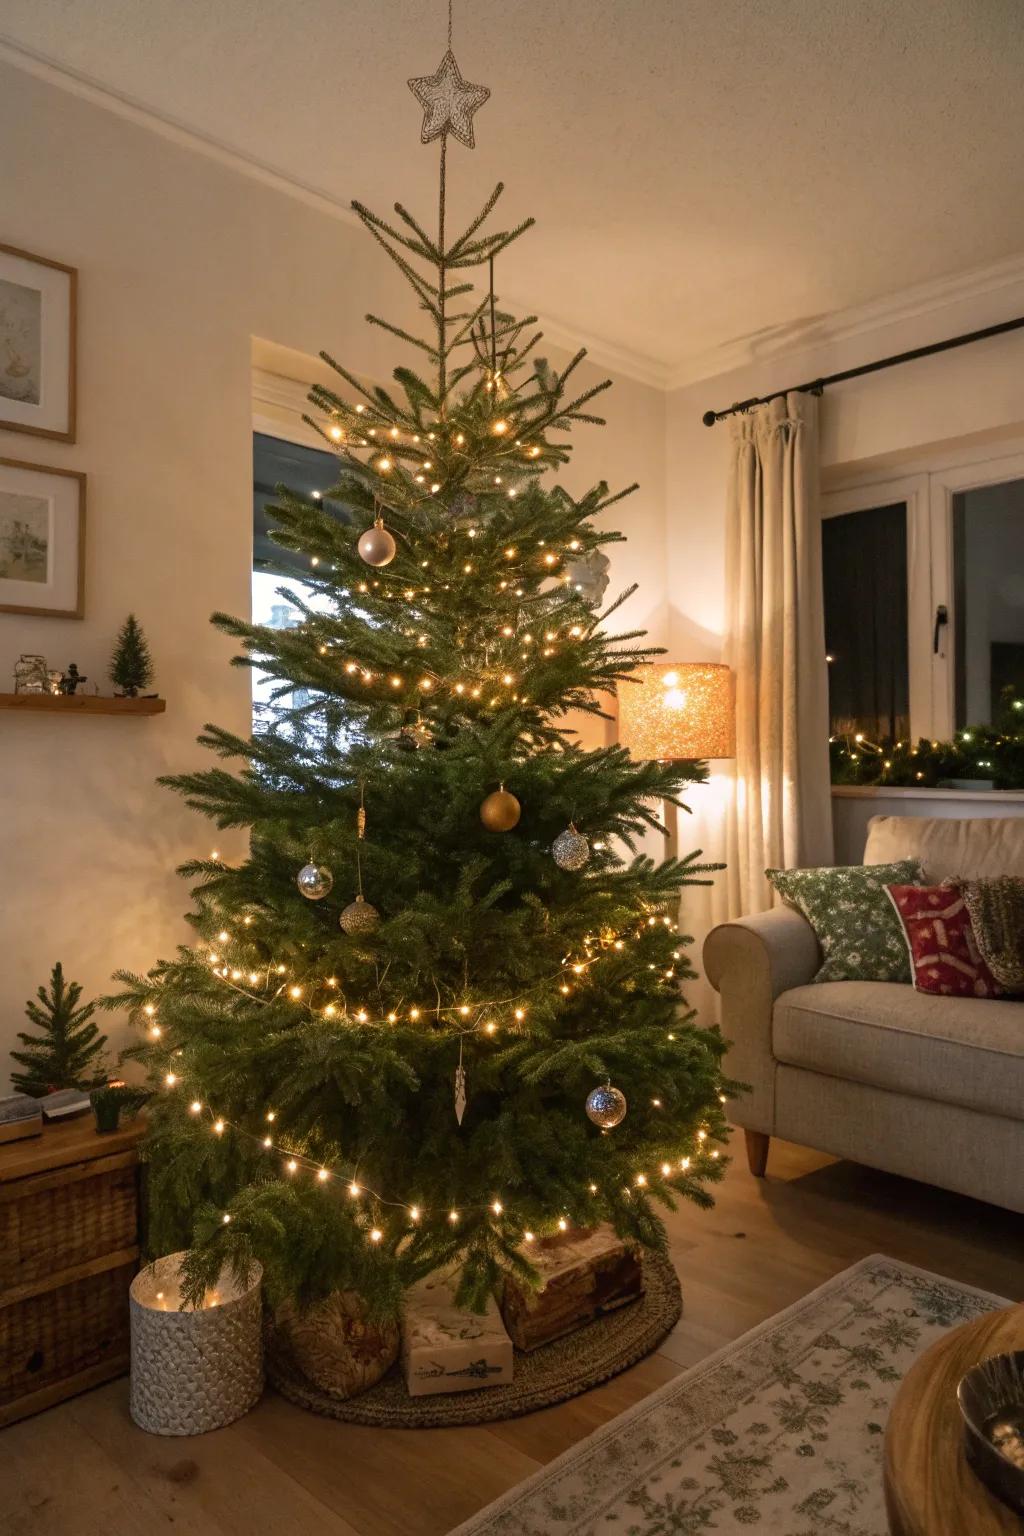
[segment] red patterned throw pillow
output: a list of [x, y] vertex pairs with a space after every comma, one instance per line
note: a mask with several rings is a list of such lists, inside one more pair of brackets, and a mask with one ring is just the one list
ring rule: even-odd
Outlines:
[[984, 960], [976, 943], [969, 913], [959, 886], [952, 882], [936, 886], [892, 885], [885, 887], [900, 920], [908, 946], [915, 989], [926, 993], [984, 998], [999, 997], [1001, 990]]

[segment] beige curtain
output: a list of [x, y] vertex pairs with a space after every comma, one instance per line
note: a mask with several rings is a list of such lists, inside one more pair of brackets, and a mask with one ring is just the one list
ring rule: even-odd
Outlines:
[[729, 420], [732, 432], [727, 534], [727, 661], [735, 669], [737, 692], [737, 743], [734, 790], [727, 829], [729, 915], [765, 910], [773, 903], [765, 867], [804, 867], [832, 863], [832, 838], [828, 748], [828, 714], [822, 588], [818, 453], [818, 399], [810, 394], [791, 393]]

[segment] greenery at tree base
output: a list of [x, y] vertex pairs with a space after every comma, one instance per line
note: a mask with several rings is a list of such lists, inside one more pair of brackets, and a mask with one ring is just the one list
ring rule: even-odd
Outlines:
[[996, 790], [1024, 789], [1024, 701], [1013, 687], [1003, 689], [994, 724], [971, 726], [957, 732], [953, 741], [935, 741], [928, 738], [872, 741], [860, 733], [837, 734], [830, 739], [831, 777], [834, 784], [928, 788], [939, 787], [952, 780], [977, 780], [994, 783]]
[[[281, 589], [303, 622], [285, 631], [215, 614], [214, 621], [275, 684], [274, 726], [245, 739], [210, 724], [200, 739], [225, 765], [165, 780], [219, 827], [249, 829], [246, 858], [193, 860], [195, 942], [142, 976], [118, 973], [124, 989], [107, 1004], [129, 1008], [146, 1036], [132, 1051], [146, 1062], [155, 1088], [147, 1151], [154, 1251], [192, 1246], [186, 1277], [198, 1296], [223, 1265], [262, 1261], [268, 1294], [310, 1300], [341, 1286], [357, 1289], [375, 1315], [398, 1310], [408, 1284], [441, 1266], [457, 1265], [462, 1304], [480, 1308], [505, 1271], [533, 1279], [531, 1239], [605, 1221], [638, 1245], [665, 1250], [660, 1208], [685, 1198], [705, 1207], [725, 1164], [723, 1041], [717, 1030], [698, 1027], [679, 990], [694, 975], [675, 921], [682, 887], [710, 882], [697, 854], [658, 864], [634, 851], [647, 828], [663, 832], [659, 806], [706, 779], [705, 764], [634, 761], [622, 747], [582, 748], [571, 712], [603, 716], [611, 696], [655, 650], [606, 626], [624, 594], [601, 613], [587, 598], [587, 557], [620, 537], [606, 516], [619, 499], [602, 483], [578, 498], [541, 477], [569, 461], [573, 426], [601, 421], [587, 407], [606, 386], [573, 388], [582, 351], [560, 372], [534, 356], [539, 337], [461, 279], [464, 268], [485, 267], [522, 230], [482, 233], [501, 187], [457, 240], [434, 239], [401, 207], [398, 230], [356, 204], [357, 215], [409, 281], [428, 323], [422, 338], [370, 317], [419, 351], [431, 377], [397, 367], [395, 391], [365, 386], [338, 362], [339, 391], [313, 388], [318, 428], [340, 456], [339, 482], [328, 494], [351, 508], [351, 524], [282, 487], [272, 538], [308, 559], [311, 594]], [[626, 1119], [605, 1133], [584, 1112], [589, 1093], [609, 1080], [627, 1096]], [[483, 825], [480, 804], [502, 785], [521, 803], [521, 820], [507, 833]], [[555, 863], [551, 844], [572, 822], [590, 841], [587, 867], [572, 873]], [[356, 545], [380, 513], [398, 548], [391, 564], [368, 566]], [[344, 932], [338, 923], [360, 887], [381, 918], [372, 932]], [[315, 902], [300, 895], [295, 876], [308, 861], [330, 868], [334, 889]], [[467, 1100], [461, 1124], [454, 1104], [461, 1063]]]
[[25, 1013], [39, 1032], [35, 1034], [19, 1031], [18, 1038], [24, 1046], [24, 1050], [12, 1050], [11, 1057], [25, 1070], [11, 1073], [12, 1086], [18, 1091], [37, 1098], [62, 1089], [90, 1089], [105, 1081], [104, 1052], [107, 1040], [93, 1020], [96, 1004], [91, 1001], [79, 1006], [83, 988], [78, 983], [65, 981], [62, 966], [58, 961], [51, 974], [49, 989], [39, 986], [36, 999], [26, 1002]]
[[149, 648], [141, 627], [133, 614], [129, 614], [119, 633], [109, 670], [109, 678], [124, 696], [134, 698], [152, 682], [154, 672]]

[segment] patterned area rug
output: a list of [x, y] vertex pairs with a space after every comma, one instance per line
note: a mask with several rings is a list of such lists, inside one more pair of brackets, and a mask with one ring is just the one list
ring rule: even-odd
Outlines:
[[455, 1536], [739, 1536], [887, 1536], [882, 1485], [883, 1432], [892, 1395], [914, 1359], [944, 1331], [1006, 1303], [1003, 1299], [877, 1255], [864, 1260], [662, 1388], [453, 1532]]

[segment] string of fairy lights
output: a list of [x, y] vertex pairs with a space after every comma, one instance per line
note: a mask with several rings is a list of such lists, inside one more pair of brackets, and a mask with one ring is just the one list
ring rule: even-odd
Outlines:
[[[385, 479], [397, 469], [401, 474], [403, 457], [415, 461], [409, 474], [411, 495], [425, 499], [439, 494], [444, 487], [448, 466], [439, 469], [429, 445], [438, 444], [457, 461], [464, 458], [467, 468], [479, 466], [479, 442], [467, 449], [467, 434], [464, 428], [439, 438], [439, 431], [403, 431], [377, 404], [356, 403], [354, 407], [315, 390], [314, 397], [326, 410], [333, 423], [324, 431], [316, 421], [311, 424], [362, 468], [356, 449], [369, 449], [368, 461], [372, 468]], [[545, 467], [539, 460], [559, 461], [564, 454], [543, 441], [528, 440], [558, 418], [560, 411], [548, 411], [529, 426], [527, 437], [517, 436], [509, 412], [501, 410], [499, 396], [509, 392], [500, 370], [484, 381], [484, 389], [498, 406], [498, 414], [491, 419], [481, 440], [494, 439], [491, 457], [496, 465], [509, 464], [513, 474], [537, 474]], [[493, 473], [492, 484], [514, 500], [521, 489], [516, 484], [505, 487], [503, 474]]]
[[[351, 1010], [330, 1000], [317, 1007], [312, 1000], [317, 985], [287, 980], [288, 968], [281, 962], [250, 971], [225, 963], [220, 950], [208, 949], [205, 960], [213, 977], [251, 1002], [268, 1006], [286, 996], [313, 1016], [340, 1023], [391, 1025], [406, 1020], [414, 1025], [431, 1018], [475, 1022], [446, 1032], [447, 1038], [461, 1041], [470, 1035], [493, 1037], [501, 1027], [494, 1015], [509, 1007], [511, 1021], [520, 1026], [527, 1017], [527, 998], [556, 980], [562, 996], [571, 994], [574, 985], [565, 978], [584, 976], [603, 956], [590, 952], [596, 944], [602, 951], [621, 952], [628, 941], [623, 934], [605, 929], [597, 939], [585, 938], [586, 959], [566, 958], [557, 971], [512, 996], [485, 1002], [412, 1006], [393, 1009], [377, 1017], [364, 1007]], [[321, 1162], [294, 1148], [279, 1145], [271, 1128], [277, 1121], [276, 1109], [261, 1110], [263, 1129], [258, 1134], [213, 1108], [203, 1096], [194, 1096], [187, 1109], [197, 1121], [206, 1120], [210, 1133], [219, 1138], [228, 1131], [279, 1159], [281, 1171], [288, 1179], [307, 1172], [320, 1184], [335, 1182], [344, 1185], [350, 1198], [404, 1212], [408, 1224], [418, 1225], [423, 1218], [440, 1215], [452, 1227], [472, 1212], [487, 1212], [495, 1218], [513, 1219], [499, 1197], [485, 1204], [437, 1209], [414, 1201], [392, 1198], [364, 1183], [357, 1168]], [[672, 1161], [662, 1161], [659, 1171], [664, 1180], [689, 1172], [695, 1155], [719, 1159], [719, 1149], [705, 1149], [709, 1131], [703, 1126], [696, 1133], [696, 1148]], [[151, 1041], [158, 1042], [164, 1034], [155, 1002], [143, 1006]], [[169, 1093], [197, 1086], [171, 1068], [164, 1074], [163, 1085]], [[660, 925], [674, 929], [677, 925], [666, 915], [649, 914], [633, 936]], [[625, 1185], [624, 1195], [647, 1188], [655, 1174], [637, 1171], [632, 1189]], [[382, 1242], [385, 1233], [378, 1224], [370, 1224], [365, 1235], [372, 1244]], [[320, 984], [327, 993], [339, 988], [338, 978], [330, 976]], [[552, 1223], [561, 1231], [567, 1230], [571, 1221], [562, 1213]], [[674, 967], [662, 968], [651, 963], [649, 969], [662, 969], [665, 981], [675, 978]], [[233, 940], [226, 928], [216, 936], [222, 948]], [[521, 1236], [527, 1244], [535, 1240], [534, 1232], [524, 1229]], [[588, 1182], [588, 1192], [595, 1197], [600, 1193], [598, 1184]], [[250, 990], [263, 980], [263, 996]], [[224, 1225], [231, 1223], [230, 1211], [221, 1213]], [[247, 914], [242, 926], [251, 927], [253, 919]], [[652, 1108], [661, 1109], [661, 1099], [653, 1098]], [[667, 1040], [675, 1040], [675, 1033], [669, 1030]]]

